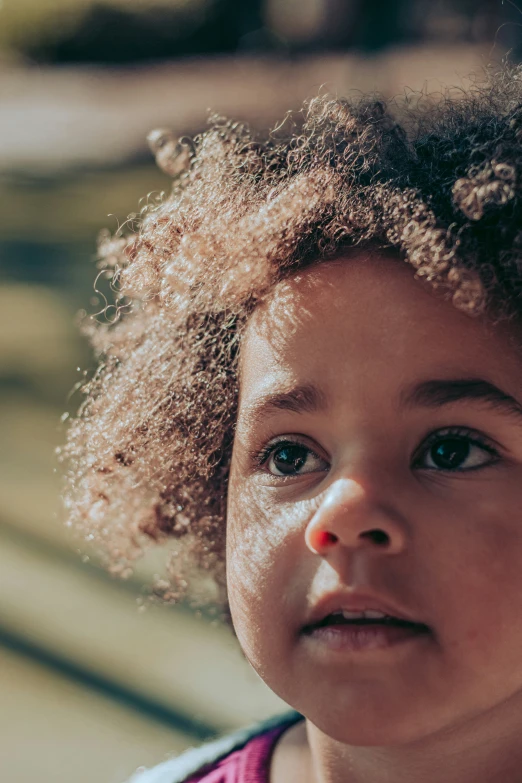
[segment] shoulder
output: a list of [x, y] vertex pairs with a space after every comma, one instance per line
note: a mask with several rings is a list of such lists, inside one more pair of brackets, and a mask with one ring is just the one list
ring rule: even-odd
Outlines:
[[191, 780], [212, 783], [219, 783], [234, 779], [233, 771], [236, 765], [239, 751], [256, 738], [280, 728], [282, 730], [301, 719], [300, 713], [292, 712], [278, 716], [220, 738], [197, 748], [191, 748], [179, 756], [164, 762], [151, 769], [138, 770], [126, 783], [187, 783]]

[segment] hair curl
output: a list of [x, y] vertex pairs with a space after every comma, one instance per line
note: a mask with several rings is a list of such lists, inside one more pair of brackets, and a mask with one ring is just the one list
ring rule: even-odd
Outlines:
[[[84, 388], [85, 400], [70, 427], [64, 454], [68, 462], [66, 502], [71, 522], [104, 541], [114, 570], [124, 571], [148, 543], [183, 538], [192, 561], [211, 572], [225, 602], [223, 553], [227, 487], [238, 396], [238, 358], [242, 332], [254, 307], [281, 278], [307, 266], [338, 256], [347, 248], [376, 246], [393, 250], [415, 269], [418, 276], [447, 291], [456, 306], [473, 316], [484, 312], [511, 317], [520, 314], [522, 277], [522, 70], [505, 68], [482, 84], [472, 83], [466, 94], [393, 103], [393, 114], [383, 101], [367, 98], [356, 101], [321, 96], [309, 101], [298, 119], [289, 116], [278, 130], [259, 140], [245, 125], [213, 115], [209, 129], [194, 139], [173, 140], [168, 132], [156, 132], [149, 137], [159, 163], [174, 179], [173, 192], [160, 203], [148, 206], [134, 232], [101, 237], [101, 263], [114, 288], [117, 317], [101, 325], [91, 318], [89, 332], [100, 359], [98, 370]], [[170, 563], [172, 594], [179, 593], [180, 560]]]

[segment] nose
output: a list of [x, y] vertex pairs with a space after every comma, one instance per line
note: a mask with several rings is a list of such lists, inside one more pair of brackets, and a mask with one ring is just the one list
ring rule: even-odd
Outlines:
[[340, 546], [354, 549], [364, 547], [385, 551], [389, 554], [397, 554], [404, 549], [406, 542], [406, 534], [402, 525], [386, 507], [372, 500], [358, 482], [347, 478], [339, 478], [329, 487], [323, 500], [307, 526], [305, 533], [305, 542], [312, 553], [327, 556]]

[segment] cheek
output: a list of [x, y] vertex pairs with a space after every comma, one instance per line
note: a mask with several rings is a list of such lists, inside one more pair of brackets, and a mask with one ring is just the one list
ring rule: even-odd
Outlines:
[[[441, 627], [446, 627], [453, 642], [449, 645], [450, 652], [460, 657], [465, 652], [469, 662], [478, 668], [487, 667], [494, 660], [503, 659], [505, 665], [511, 660], [520, 673], [522, 666], [522, 546], [522, 514], [518, 503], [511, 503], [507, 497], [503, 502], [493, 501], [488, 497], [477, 501], [468, 524], [462, 524], [462, 519], [455, 523], [453, 532], [448, 528], [447, 540], [454, 543], [441, 554], [444, 558], [443, 578], [438, 580], [442, 594], [439, 604], [442, 610]], [[444, 617], [444, 607], [453, 607], [451, 613]], [[453, 620], [446, 625], [445, 618]]]
[[231, 599], [238, 593], [246, 599], [248, 597], [252, 600], [266, 584], [268, 574], [272, 571], [277, 553], [284, 544], [284, 529], [275, 523], [267, 509], [259, 507], [248, 494], [242, 492], [241, 501], [236, 500], [229, 504], [227, 524], [227, 569]]
[[270, 491], [244, 485], [233, 488], [229, 496], [227, 524], [227, 582], [230, 607], [236, 633], [243, 649], [251, 661], [256, 655], [256, 648], [270, 640], [274, 634], [283, 610], [283, 603], [292, 592], [292, 585], [300, 581], [299, 575], [306, 566], [306, 551], [303, 529], [310, 512], [307, 504], [295, 504], [277, 507], [271, 500]]

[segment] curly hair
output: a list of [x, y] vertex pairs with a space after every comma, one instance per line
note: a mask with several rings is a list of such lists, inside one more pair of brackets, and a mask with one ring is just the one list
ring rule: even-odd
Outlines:
[[185, 554], [170, 559], [169, 598], [181, 595], [186, 585], [180, 564], [190, 562], [209, 572], [219, 589], [219, 600], [226, 606], [224, 563], [226, 496], [239, 391], [238, 364], [242, 333], [253, 309], [283, 277], [335, 257], [350, 257], [347, 247], [380, 248], [411, 265], [418, 277], [443, 290], [458, 308], [470, 314], [513, 318], [520, 314], [522, 287], [522, 69], [506, 68], [472, 83], [466, 93], [398, 99], [389, 106], [371, 96], [352, 101], [324, 95], [309, 101], [298, 115], [288, 115], [278, 129], [261, 139], [240, 123], [212, 115], [209, 128], [194, 138], [175, 142], [168, 132], [156, 132], [149, 137], [160, 164], [175, 180], [170, 194], [144, 210], [134, 230], [100, 238], [101, 265], [114, 290], [115, 317], [100, 325], [94, 317], [88, 321], [90, 336], [100, 359], [98, 370], [83, 388], [85, 398], [69, 429], [64, 455], [68, 462], [66, 501], [70, 522], [103, 543], [113, 569], [125, 573], [147, 544], [179, 539]]

